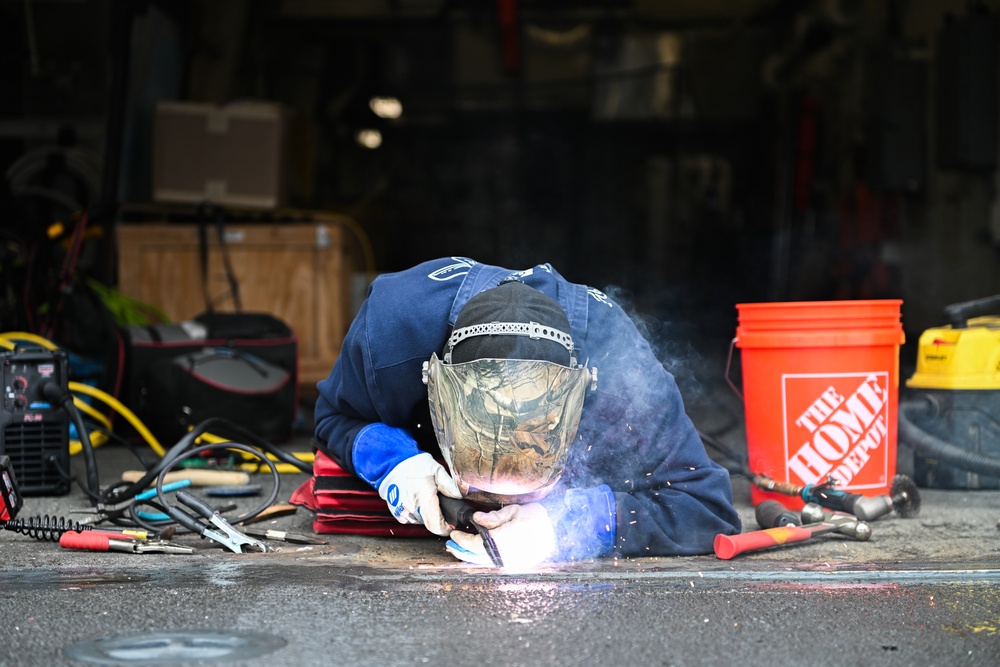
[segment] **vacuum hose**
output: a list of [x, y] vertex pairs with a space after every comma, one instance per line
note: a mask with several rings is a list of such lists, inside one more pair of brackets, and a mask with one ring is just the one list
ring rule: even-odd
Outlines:
[[922, 400], [908, 400], [899, 402], [898, 417], [899, 440], [924, 456], [936, 459], [944, 464], [983, 475], [1000, 477], [1000, 459], [963, 449], [921, 429], [913, 420], [913, 416], [923, 413], [932, 416], [936, 412], [934, 402], [925, 396]]

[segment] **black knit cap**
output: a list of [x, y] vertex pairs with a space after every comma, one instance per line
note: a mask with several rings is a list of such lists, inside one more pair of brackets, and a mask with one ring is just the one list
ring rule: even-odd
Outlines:
[[[459, 313], [455, 325], [455, 329], [494, 322], [535, 323], [571, 334], [567, 316], [557, 302], [543, 293], [520, 282], [510, 281], [484, 291], [469, 300]], [[548, 361], [566, 366], [570, 365], [570, 353], [564, 346], [554, 341], [543, 339], [535, 339], [521, 335], [482, 335], [470, 337], [458, 343], [452, 351], [452, 363], [461, 363], [483, 358], [506, 359], [522, 359]]]

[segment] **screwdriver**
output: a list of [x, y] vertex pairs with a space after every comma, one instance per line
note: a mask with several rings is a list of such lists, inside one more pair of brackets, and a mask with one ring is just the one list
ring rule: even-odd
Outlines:
[[79, 532], [73, 531], [68, 531], [60, 537], [59, 543], [62, 548], [91, 551], [112, 551], [134, 553], [158, 552], [163, 553], [178, 553], [189, 554], [195, 552], [192, 547], [173, 544], [162, 540], [151, 541], [118, 539], [107, 533], [92, 531]]
[[251, 529], [244, 528], [243, 531], [246, 535], [260, 539], [265, 539], [277, 541], [282, 541], [294, 544], [325, 545], [329, 543], [325, 540], [307, 535], [270, 529], [265, 530]]

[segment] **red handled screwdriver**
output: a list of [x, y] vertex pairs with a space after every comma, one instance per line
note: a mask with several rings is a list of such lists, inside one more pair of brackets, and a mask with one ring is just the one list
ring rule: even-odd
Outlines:
[[194, 548], [174, 544], [164, 541], [149, 541], [120, 539], [121, 535], [91, 531], [79, 532], [73, 531], [68, 531], [60, 537], [59, 543], [63, 548], [90, 551], [100, 551], [105, 552], [112, 551], [134, 553], [158, 552], [163, 553], [194, 553]]

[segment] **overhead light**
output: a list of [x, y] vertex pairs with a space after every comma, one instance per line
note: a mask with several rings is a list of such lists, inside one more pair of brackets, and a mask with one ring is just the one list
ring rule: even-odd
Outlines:
[[372, 149], [376, 149], [382, 144], [382, 136], [380, 131], [376, 129], [362, 129], [356, 133], [355, 138], [358, 144], [366, 148]]
[[403, 109], [400, 100], [394, 97], [380, 97], [376, 96], [371, 98], [369, 104], [370, 109], [380, 118], [391, 119], [399, 118], [402, 114]]

